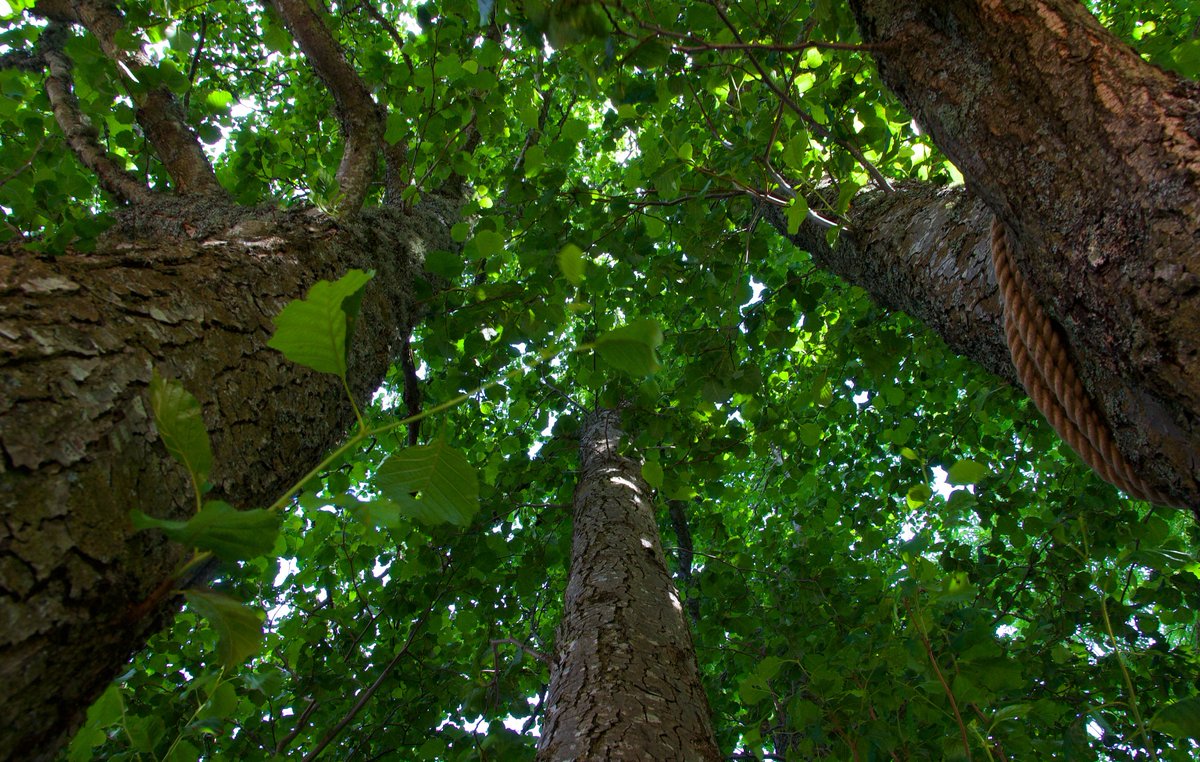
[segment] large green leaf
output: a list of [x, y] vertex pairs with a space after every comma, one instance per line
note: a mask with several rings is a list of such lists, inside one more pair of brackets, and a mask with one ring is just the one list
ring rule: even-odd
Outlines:
[[169, 454], [186, 468], [197, 485], [203, 483], [212, 466], [213, 458], [208, 434], [203, 421], [201, 407], [196, 398], [185, 390], [181, 382], [163, 377], [155, 370], [152, 375], [149, 392], [156, 427]]
[[240, 511], [221, 501], [207, 501], [199, 512], [186, 522], [158, 519], [133, 509], [130, 514], [134, 526], [139, 529], [155, 528], [164, 532], [169, 538], [189, 546], [212, 552], [222, 558], [233, 560], [246, 560], [269, 554], [274, 546], [281, 522], [278, 512], [259, 509]]
[[609, 364], [634, 376], [644, 376], [652, 374], [660, 368], [655, 350], [662, 344], [663, 336], [661, 329], [656, 321], [648, 319], [640, 319], [612, 330], [602, 335], [593, 342], [592, 346], [600, 355]]
[[1151, 726], [1178, 738], [1200, 739], [1200, 696], [1191, 696], [1175, 702], [1161, 709], [1151, 720]]
[[475, 470], [463, 455], [442, 440], [436, 440], [430, 444], [410, 447], [393, 454], [381, 465], [373, 480], [373, 486], [407, 515], [427, 523], [451, 523], [465, 527], [478, 511], [478, 484]]
[[225, 668], [235, 668], [257, 652], [261, 645], [264, 614], [229, 596], [211, 591], [190, 589], [183, 592], [190, 607], [198, 614], [207, 619], [218, 635], [218, 657]]
[[304, 299], [291, 301], [274, 319], [275, 333], [267, 345], [280, 351], [292, 361], [320, 372], [334, 374], [344, 379], [347, 367], [347, 344], [360, 304], [363, 289], [374, 273], [353, 269], [337, 281], [331, 282], [322, 280], [313, 285]]

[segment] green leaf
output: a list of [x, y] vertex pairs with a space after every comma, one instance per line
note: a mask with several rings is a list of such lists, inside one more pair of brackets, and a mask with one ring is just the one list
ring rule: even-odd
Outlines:
[[663, 334], [657, 322], [650, 319], [640, 319], [610, 331], [597, 338], [592, 346], [600, 355], [609, 364], [634, 376], [645, 376], [653, 373], [660, 368], [655, 350], [663, 342]]
[[1150, 726], [1167, 733], [1177, 738], [1185, 738], [1200, 739], [1200, 696], [1190, 696], [1169, 705], [1158, 711], [1150, 721]]
[[207, 94], [206, 99], [206, 104], [212, 107], [220, 110], [224, 110], [229, 107], [233, 100], [233, 94], [225, 90], [216, 90]]
[[150, 385], [150, 399], [156, 427], [169, 454], [187, 469], [196, 485], [202, 484], [210, 471], [213, 459], [209, 437], [203, 422], [201, 408], [195, 397], [185, 390], [179, 381], [163, 378], [154, 370]]
[[789, 235], [796, 235], [801, 225], [807, 216], [808, 210], [808, 202], [801, 196], [797, 195], [791, 201], [785, 209], [787, 221], [787, 231]]
[[87, 710], [87, 724], [102, 728], [106, 728], [119, 723], [125, 711], [121, 688], [117, 683], [112, 683], [105, 691], [97, 701]]
[[356, 519], [369, 526], [390, 529], [399, 529], [408, 520], [408, 516], [401, 507], [391, 500], [381, 499], [366, 501], [360, 501], [350, 496], [346, 496], [344, 500], [334, 501], [339, 505], [347, 508]]
[[259, 651], [262, 640], [262, 624], [265, 617], [263, 612], [251, 608], [243, 603], [223, 594], [210, 591], [189, 589], [184, 594], [189, 606], [198, 614], [208, 620], [218, 636], [218, 657], [225, 668], [234, 668]]
[[274, 319], [276, 331], [267, 345], [282, 352], [289, 360], [317, 371], [345, 378], [348, 349], [347, 340], [358, 312], [363, 288], [374, 273], [354, 269], [335, 282], [320, 281], [313, 285], [304, 299], [291, 301]]
[[559, 268], [570, 283], [577, 286], [582, 282], [586, 263], [582, 250], [578, 246], [569, 243], [562, 248], [557, 256]]
[[461, 275], [464, 263], [461, 253], [456, 253], [438, 249], [425, 253], [424, 269], [428, 272], [449, 280], [454, 280]]
[[651, 238], [659, 238], [665, 231], [665, 224], [660, 218], [645, 214], [643, 218], [646, 229], [647, 236]]
[[499, 233], [489, 230], [478, 231], [473, 240], [474, 244], [480, 256], [487, 257], [497, 255], [503, 251], [504, 243], [504, 238]]
[[642, 464], [641, 473], [643, 478], [649, 486], [655, 489], [661, 489], [664, 481], [664, 472], [660, 463], [652, 461], [648, 461]]
[[270, 554], [279, 531], [280, 515], [276, 512], [259, 509], [239, 511], [222, 501], [207, 501], [199, 513], [186, 522], [158, 519], [136, 510], [130, 512], [131, 519], [136, 529], [158, 528], [171, 539], [189, 546], [212, 552], [222, 558], [230, 560], [246, 560]]
[[406, 448], [390, 456], [379, 468], [372, 485], [407, 515], [429, 524], [450, 523], [460, 526], [467, 526], [478, 511], [478, 482], [475, 470], [461, 453], [439, 439], [429, 444]]
[[947, 471], [947, 482], [952, 485], [962, 486], [975, 484], [989, 474], [987, 467], [969, 459], [964, 459], [953, 464]]
[[922, 484], [918, 484], [909, 489], [906, 496], [906, 501], [909, 508], [914, 509], [926, 503], [932, 497], [932, 490], [926, 485]]
[[738, 693], [740, 699], [743, 704], [750, 705], [756, 704], [767, 698], [771, 695], [770, 691], [757, 675], [752, 675], [739, 683]]

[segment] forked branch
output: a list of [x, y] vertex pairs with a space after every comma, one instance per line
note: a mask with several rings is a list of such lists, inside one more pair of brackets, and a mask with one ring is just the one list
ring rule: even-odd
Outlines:
[[346, 144], [336, 176], [342, 197], [337, 209], [343, 214], [353, 214], [361, 209], [376, 172], [376, 159], [383, 135], [384, 111], [374, 100], [323, 21], [305, 0], [272, 0], [272, 4], [318, 76], [334, 97], [336, 115]]
[[173, 93], [163, 85], [146, 88], [137, 86], [137, 73], [152, 63], [142, 50], [124, 50], [117, 41], [124, 24], [121, 13], [110, 0], [39, 0], [31, 12], [55, 21], [80, 24], [94, 36], [105, 55], [114, 62], [120, 72], [128, 94], [136, 106], [136, 118], [172, 180], [176, 191], [183, 194], [212, 195], [224, 193], [196, 135], [188, 125]]

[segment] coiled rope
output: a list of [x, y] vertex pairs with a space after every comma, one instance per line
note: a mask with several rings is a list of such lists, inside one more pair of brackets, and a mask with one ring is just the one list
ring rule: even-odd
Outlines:
[[1006, 229], [1001, 221], [993, 217], [991, 232], [991, 253], [1002, 300], [1005, 335], [1020, 381], [1031, 399], [1055, 430], [1096, 473], [1134, 498], [1168, 504], [1170, 500], [1140, 477], [1116, 446], [1111, 432], [1079, 378], [1063, 337], [1044, 310], [1014, 263]]

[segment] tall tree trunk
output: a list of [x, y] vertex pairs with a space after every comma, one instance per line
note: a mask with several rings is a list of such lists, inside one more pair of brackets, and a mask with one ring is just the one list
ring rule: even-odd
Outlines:
[[572, 558], [562, 621], [557, 634], [544, 728], [537, 756], [538, 760], [720, 760], [707, 699], [700, 681], [695, 654], [680, 599], [667, 571], [648, 486], [642, 481], [639, 464], [618, 455], [620, 413], [603, 408], [584, 419], [581, 429], [579, 482], [575, 492]]
[[184, 552], [153, 531], [133, 533], [127, 515], [132, 507], [162, 518], [184, 518], [191, 510], [185, 472], [166, 455], [153, 430], [145, 392], [153, 369], [178, 379], [200, 399], [215, 448], [214, 496], [241, 507], [260, 507], [275, 500], [341, 438], [354, 418], [339, 383], [295, 365], [267, 346], [275, 313], [321, 278], [336, 278], [352, 267], [374, 269], [352, 345], [351, 388], [361, 401], [376, 389], [415, 318], [411, 286], [421, 273], [424, 250], [452, 247], [443, 213], [373, 210], [356, 223], [337, 223], [313, 211], [278, 212], [192, 206], [189, 202], [165, 200], [129, 214], [95, 252], [40, 256], [26, 251], [0, 251], [0, 636], [0, 758], [49, 759], [80, 723], [89, 704], [178, 605], [169, 595], [157, 601], [152, 592], [171, 577]]
[[865, 41], [877, 45], [874, 55], [883, 78], [966, 177], [969, 188], [1008, 226], [1020, 268], [1065, 333], [1085, 383], [1107, 419], [1124, 454], [1147, 479], [1182, 504], [1200, 507], [1200, 86], [1155, 68], [1103, 29], [1078, 0], [921, 0], [850, 0]]

